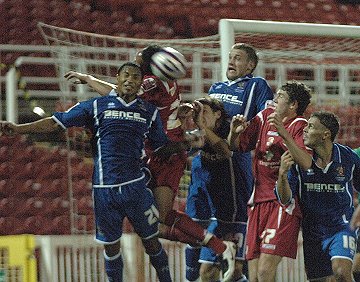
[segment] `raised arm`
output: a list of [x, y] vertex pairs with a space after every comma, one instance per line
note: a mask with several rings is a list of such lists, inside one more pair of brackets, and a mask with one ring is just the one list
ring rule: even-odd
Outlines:
[[63, 76], [68, 80], [75, 79], [75, 84], [88, 84], [91, 88], [97, 92], [102, 96], [104, 96], [108, 94], [112, 89], [116, 89], [116, 85], [96, 78], [90, 75], [77, 72], [73, 71], [69, 71]]
[[32, 122], [23, 124], [17, 124], [10, 122], [4, 121], [0, 121], [0, 124], [1, 132], [6, 135], [20, 134], [39, 133], [48, 133], [53, 132], [59, 130], [59, 125], [50, 117], [46, 117], [48, 118], [41, 119], [37, 121]]
[[250, 123], [246, 121], [246, 118], [242, 115], [237, 115], [232, 118], [232, 119], [230, 127], [230, 132], [228, 136], [228, 141], [231, 150], [238, 150], [239, 148], [240, 136], [242, 132], [246, 129], [249, 124]]
[[291, 191], [288, 179], [288, 172], [291, 166], [294, 162], [292, 157], [289, 151], [286, 151], [281, 157], [281, 162], [278, 177], [276, 189], [276, 193], [279, 199], [282, 204], [286, 204], [290, 202], [292, 195], [292, 191]]
[[288, 150], [290, 151], [294, 161], [302, 168], [300, 169], [306, 170], [310, 168], [312, 164], [312, 156], [306, 150], [302, 148], [298, 145], [290, 134], [285, 128], [281, 119], [276, 113], [273, 113], [268, 116], [268, 121], [271, 125], [275, 126], [279, 134], [282, 138]]

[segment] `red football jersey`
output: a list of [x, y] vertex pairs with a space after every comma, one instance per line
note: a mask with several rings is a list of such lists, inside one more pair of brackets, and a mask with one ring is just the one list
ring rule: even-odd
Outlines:
[[[275, 111], [273, 109], [269, 108], [260, 112], [251, 120], [249, 125], [245, 131], [241, 136], [240, 149], [242, 151], [247, 151], [255, 149], [254, 160], [254, 172], [255, 180], [253, 193], [248, 204], [263, 202], [277, 199], [274, 192], [275, 185], [278, 178], [278, 173], [280, 165], [281, 156], [287, 149], [283, 141], [282, 137], [280, 137], [275, 127], [270, 125], [267, 121], [268, 116]], [[287, 121], [284, 125], [287, 130], [291, 135], [297, 144], [305, 150], [307, 150], [303, 142], [303, 130], [307, 124], [307, 120], [302, 116], [298, 116]]]
[[176, 81], [161, 81], [158, 77], [151, 75], [152, 76], [146, 75], [143, 80], [139, 96], [143, 99], [154, 105], [158, 108], [159, 112], [163, 125], [165, 131], [168, 137], [172, 141], [179, 141], [183, 140], [183, 132], [180, 127], [181, 123], [177, 118], [177, 114], [178, 108], [180, 104], [181, 96], [179, 91], [179, 87]]

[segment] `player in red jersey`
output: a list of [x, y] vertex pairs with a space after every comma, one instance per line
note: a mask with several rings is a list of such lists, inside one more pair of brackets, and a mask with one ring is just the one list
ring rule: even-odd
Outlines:
[[[224, 275], [224, 281], [231, 279], [235, 263], [235, 244], [231, 242], [222, 241], [196, 223], [186, 214], [173, 209], [174, 200], [178, 190], [180, 179], [184, 171], [187, 159], [186, 151], [173, 155], [170, 159], [165, 161], [158, 158], [152, 158], [152, 151], [146, 146], [146, 153], [148, 160], [148, 165], [152, 175], [150, 186], [153, 192], [158, 207], [160, 224], [159, 229], [160, 233], [160, 237], [193, 245], [198, 244], [204, 245], [214, 250], [218, 255], [222, 255], [223, 259], [227, 261], [228, 269]], [[141, 98], [157, 106], [166, 134], [170, 140], [175, 142], [184, 141], [184, 132], [181, 126], [181, 122], [177, 117], [177, 113], [181, 98], [177, 82], [168, 80], [164, 81], [152, 74], [150, 65], [152, 56], [163, 48], [156, 45], [151, 45], [138, 52], [135, 61], [140, 65], [144, 75], [142, 86], [139, 95]], [[107, 95], [112, 89], [116, 89], [115, 85], [103, 81], [95, 78], [93, 76], [71, 71], [64, 75], [68, 79], [78, 79], [80, 83], [86, 83], [101, 95]]]
[[[276, 198], [274, 191], [280, 165], [281, 155], [292, 145], [291, 139], [300, 146], [302, 153], [307, 154], [303, 141], [303, 130], [308, 123], [302, 115], [310, 102], [310, 89], [302, 83], [294, 81], [285, 84], [280, 88], [274, 99], [274, 108], [268, 108], [260, 112], [249, 122], [242, 116], [235, 116], [232, 121], [229, 142], [232, 149], [242, 151], [255, 150], [254, 159], [254, 173], [255, 179], [254, 190], [249, 202], [248, 217], [247, 246], [246, 257], [249, 262], [249, 275], [250, 281], [275, 281], [276, 269], [282, 257], [296, 258], [297, 242], [300, 225], [301, 213], [298, 205], [293, 205], [285, 211]], [[307, 162], [299, 164], [305, 167]], [[287, 134], [282, 131], [285, 127]], [[292, 139], [288, 138], [287, 132]], [[279, 120], [282, 126], [278, 125]]]

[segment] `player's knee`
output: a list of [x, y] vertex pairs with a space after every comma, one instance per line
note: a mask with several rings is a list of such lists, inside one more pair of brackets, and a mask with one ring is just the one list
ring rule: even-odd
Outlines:
[[276, 267], [275, 268], [271, 267], [268, 266], [270, 265], [264, 264], [258, 266], [257, 277], [259, 281], [275, 281]]
[[104, 252], [107, 257], [113, 257], [119, 254], [120, 252], [120, 242], [116, 242], [118, 243], [104, 245], [104, 251], [106, 252]]

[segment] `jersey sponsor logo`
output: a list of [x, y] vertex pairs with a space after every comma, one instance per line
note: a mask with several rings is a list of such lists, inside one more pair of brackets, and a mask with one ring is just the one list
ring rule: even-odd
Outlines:
[[321, 183], [304, 183], [305, 187], [308, 192], [318, 192], [333, 193], [337, 193], [344, 192], [345, 188], [339, 184], [329, 183], [331, 184]]
[[127, 120], [138, 121], [144, 123], [146, 123], [146, 119], [142, 117], [141, 117], [140, 113], [136, 112], [129, 112], [113, 110], [106, 110], [104, 113], [104, 118], [107, 119], [120, 119]]
[[215, 93], [214, 94], [210, 94], [210, 97], [214, 98], [223, 102], [225, 102], [227, 103], [241, 106], [243, 103], [243, 101], [239, 100], [237, 96], [229, 94], [225, 94]]

